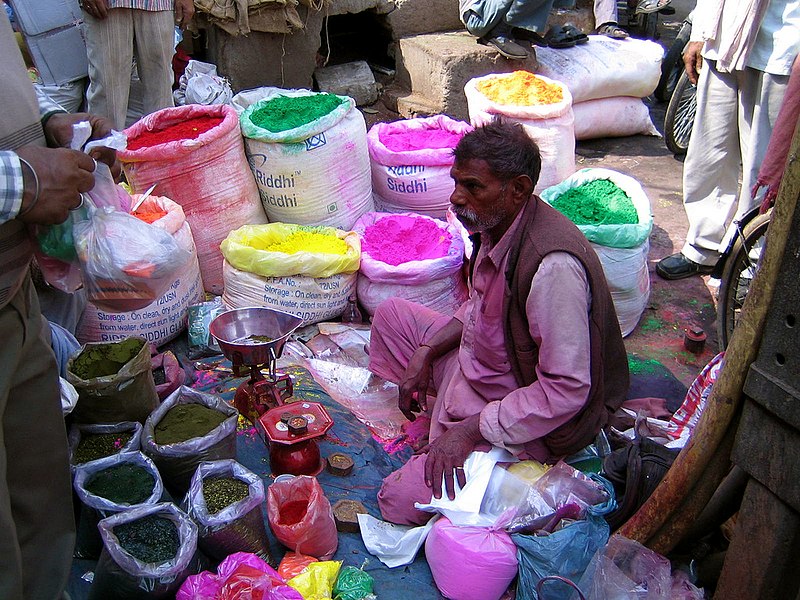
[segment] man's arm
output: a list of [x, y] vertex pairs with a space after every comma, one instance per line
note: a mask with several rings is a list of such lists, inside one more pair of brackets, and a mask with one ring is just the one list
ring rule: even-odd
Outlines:
[[506, 448], [516, 454], [524, 444], [543, 437], [568, 421], [581, 410], [588, 400], [591, 386], [591, 354], [589, 328], [589, 310], [591, 299], [586, 273], [576, 258], [564, 253], [553, 253], [545, 257], [533, 280], [526, 307], [531, 335], [539, 348], [538, 363], [535, 367], [538, 379], [529, 386], [517, 389], [500, 401], [490, 403], [481, 411], [480, 428], [482, 436], [493, 445]]

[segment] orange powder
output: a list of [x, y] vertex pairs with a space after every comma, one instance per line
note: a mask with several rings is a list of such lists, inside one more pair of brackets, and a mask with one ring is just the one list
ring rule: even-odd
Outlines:
[[498, 76], [478, 82], [476, 86], [478, 90], [489, 99], [498, 104], [524, 106], [548, 104], [553, 104], [563, 101], [563, 91], [560, 86], [548, 83], [540, 77], [525, 71], [517, 71], [510, 74]]

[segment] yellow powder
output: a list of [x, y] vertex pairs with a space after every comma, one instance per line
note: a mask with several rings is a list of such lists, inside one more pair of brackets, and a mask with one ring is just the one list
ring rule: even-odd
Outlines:
[[524, 71], [517, 71], [507, 75], [500, 75], [477, 83], [477, 89], [489, 99], [498, 104], [524, 106], [548, 104], [553, 104], [563, 101], [563, 91], [560, 86], [548, 83], [541, 78], [531, 73]]
[[343, 255], [347, 253], [348, 248], [345, 241], [335, 236], [316, 232], [304, 231], [297, 231], [280, 241], [270, 244], [262, 249], [272, 252], [279, 252], [287, 254], [292, 254], [303, 251], [307, 252]]

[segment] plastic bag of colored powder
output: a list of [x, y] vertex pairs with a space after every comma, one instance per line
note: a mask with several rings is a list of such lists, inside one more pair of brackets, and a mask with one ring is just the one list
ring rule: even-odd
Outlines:
[[332, 597], [333, 587], [342, 563], [341, 561], [323, 561], [310, 564], [304, 572], [288, 581], [287, 584], [300, 592], [305, 600], [327, 600]]
[[321, 278], [343, 273], [353, 273], [359, 269], [361, 246], [358, 234], [329, 227], [315, 227], [281, 223], [271, 223], [264, 225], [246, 225], [230, 232], [221, 245], [222, 253], [229, 264], [238, 269], [264, 277], [277, 277], [301, 275]]
[[596, 179], [565, 191], [554, 200], [552, 205], [566, 216], [574, 223], [580, 225], [613, 225], [634, 224], [638, 222], [638, 216], [635, 208], [629, 196], [611, 181], [606, 179]]
[[564, 98], [563, 88], [541, 77], [526, 71], [516, 71], [512, 73], [494, 76], [480, 81], [476, 84], [477, 89], [490, 100], [499, 104], [525, 106], [561, 103]]

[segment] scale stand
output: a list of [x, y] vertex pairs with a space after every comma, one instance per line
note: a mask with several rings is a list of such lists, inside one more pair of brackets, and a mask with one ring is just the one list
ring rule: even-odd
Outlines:
[[[276, 367], [277, 358], [274, 349], [270, 348], [269, 362], [262, 365], [243, 365], [241, 353], [233, 352], [231, 357], [233, 374], [237, 377], [243, 376], [249, 369], [250, 378], [238, 386], [234, 396], [234, 404], [238, 411], [254, 424], [268, 410], [282, 404], [293, 395], [293, 382], [289, 375], [277, 372]], [[268, 377], [264, 376], [263, 369], [267, 370]]]

